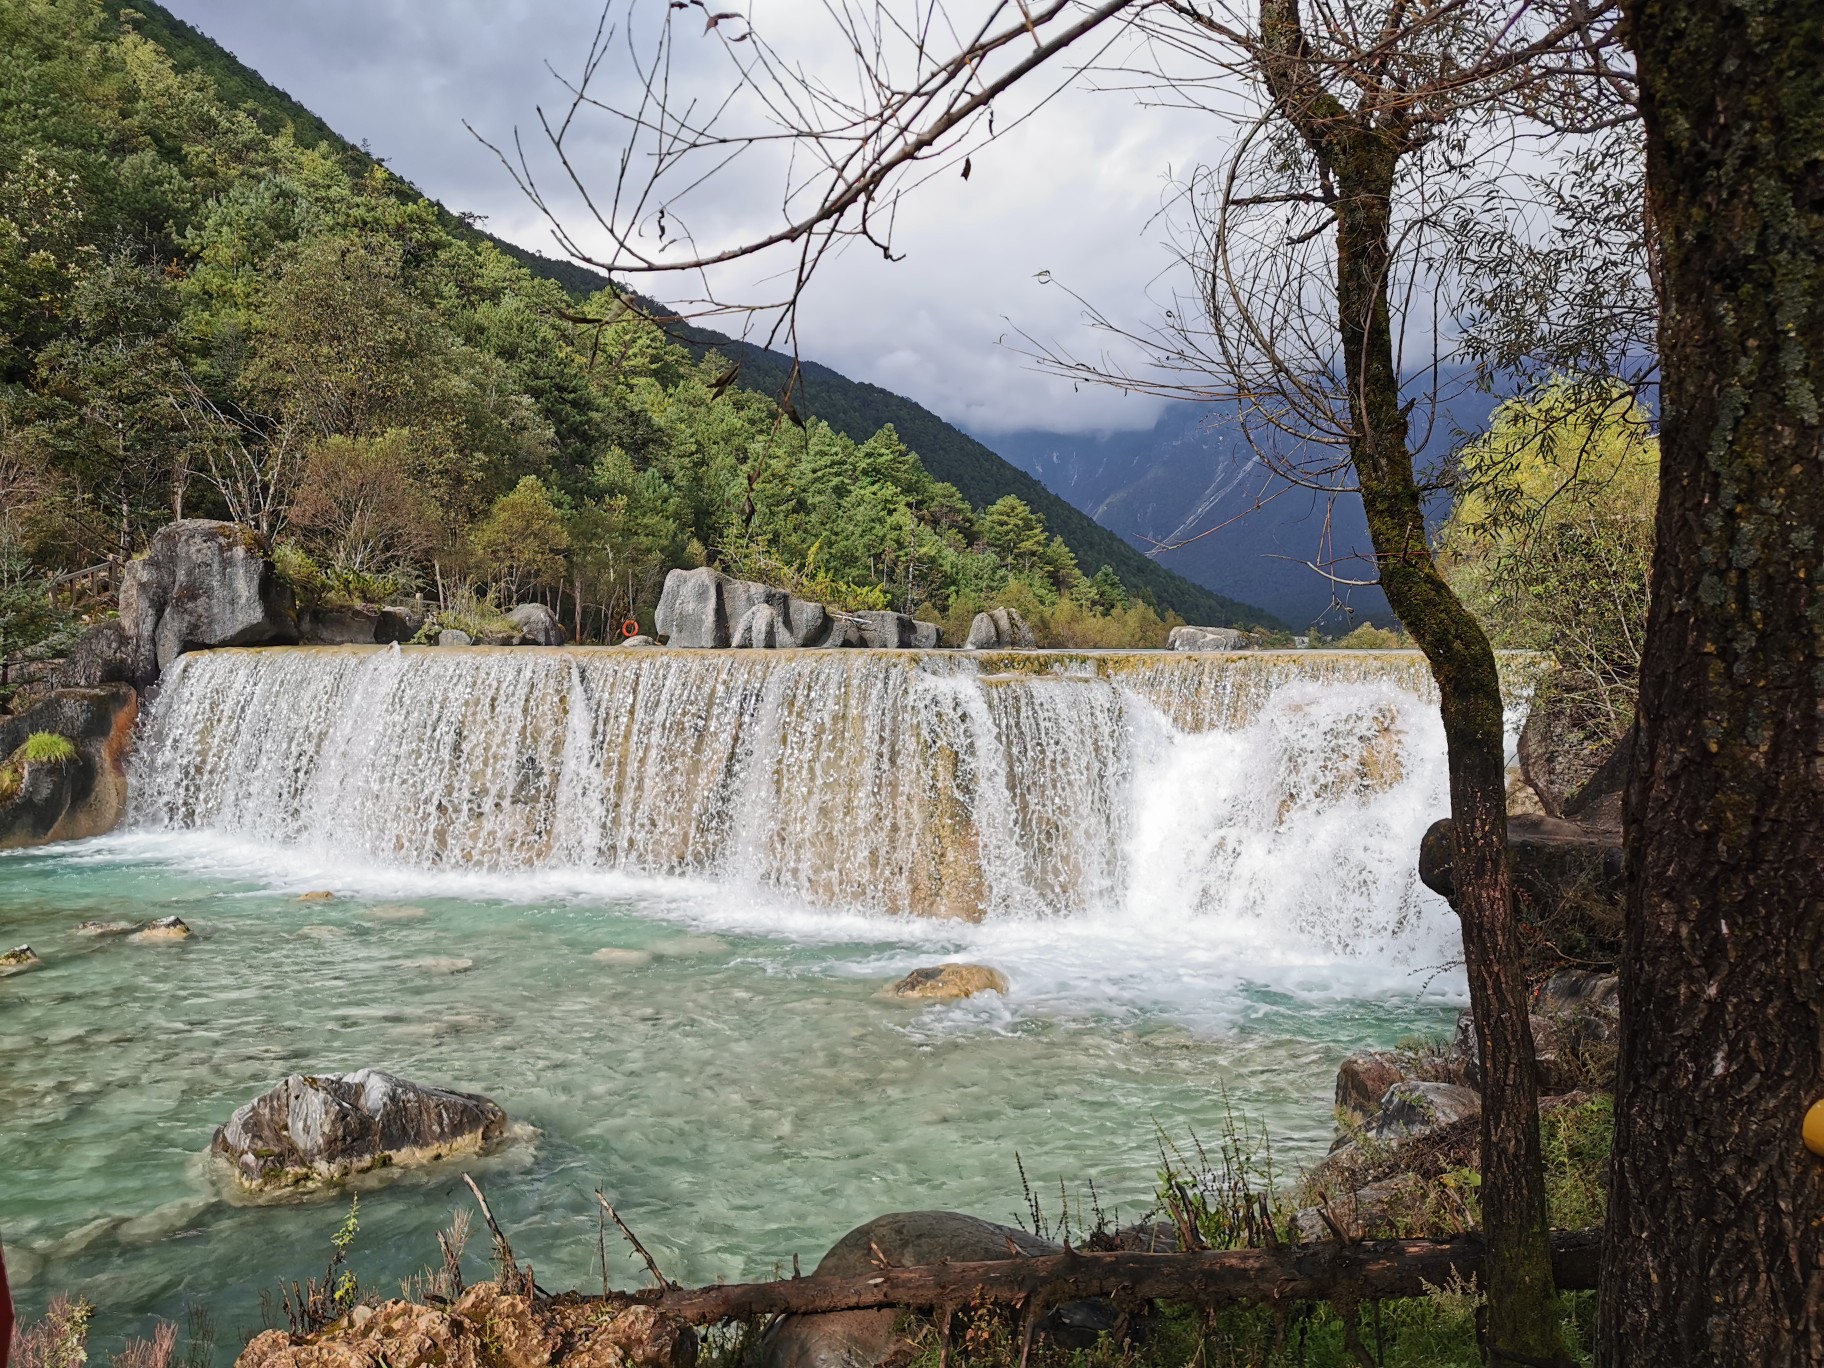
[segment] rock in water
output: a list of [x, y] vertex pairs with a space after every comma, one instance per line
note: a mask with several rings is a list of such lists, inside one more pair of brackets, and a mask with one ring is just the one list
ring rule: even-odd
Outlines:
[[658, 644], [654, 637], [643, 634], [637, 634], [622, 640], [621, 645], [629, 647], [650, 647]]
[[0, 977], [18, 973], [42, 966], [43, 960], [29, 945], [22, 945], [0, 954]]
[[474, 638], [468, 633], [459, 629], [441, 629], [438, 634], [436, 644], [440, 647], [456, 647], [469, 646], [474, 643]]
[[129, 564], [124, 574], [119, 619], [134, 651], [134, 684], [147, 687], [183, 652], [220, 647], [297, 643], [299, 630], [292, 591], [279, 577], [262, 538], [251, 529], [228, 522], [194, 519], [173, 522], [154, 534], [145, 557]]
[[140, 941], [177, 941], [189, 939], [193, 933], [186, 923], [176, 916], [171, 916], [154, 921], [135, 933], [132, 939]]
[[786, 640], [782, 623], [773, 607], [765, 603], [759, 603], [748, 609], [736, 625], [729, 644], [734, 648], [774, 649], [791, 643]]
[[384, 1166], [422, 1164], [454, 1154], [480, 1152], [504, 1135], [507, 1119], [501, 1108], [485, 1097], [421, 1085], [372, 1068], [341, 1075], [291, 1075], [263, 1096], [239, 1108], [214, 1137], [210, 1150], [230, 1161], [239, 1184], [254, 1191], [307, 1190], [342, 1181], [352, 1175]]
[[1245, 635], [1237, 629], [1185, 625], [1174, 627], [1168, 635], [1167, 648], [1176, 651], [1231, 651], [1242, 649], [1245, 642]]
[[982, 965], [950, 963], [913, 970], [889, 990], [893, 996], [918, 1000], [958, 1000], [989, 991], [1005, 995], [1009, 990], [1008, 980], [998, 970]]
[[568, 640], [567, 634], [550, 608], [540, 602], [518, 605], [506, 615], [519, 631], [518, 645], [561, 646]]
[[138, 694], [126, 683], [55, 691], [21, 714], [0, 719], [0, 763], [6, 760], [36, 732], [53, 732], [72, 741], [76, 755], [68, 761], [26, 764], [18, 791], [0, 803], [0, 849], [35, 846], [54, 841], [92, 837], [112, 830], [126, 809], [126, 785], [124, 764], [138, 710]]
[[1034, 647], [1036, 639], [1025, 619], [1015, 610], [999, 607], [976, 615], [972, 622], [965, 644], [965, 649], [1021, 649]]

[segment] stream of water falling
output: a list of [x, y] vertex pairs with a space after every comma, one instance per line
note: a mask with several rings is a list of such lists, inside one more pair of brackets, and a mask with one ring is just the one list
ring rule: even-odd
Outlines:
[[[1349, 1049], [1448, 1030], [1459, 996], [1451, 914], [1412, 875], [1419, 834], [1445, 808], [1441, 737], [1423, 665], [1412, 655], [1360, 653], [1153, 654], [348, 649], [205, 652], [180, 660], [141, 721], [128, 829], [98, 841], [0, 857], [0, 940], [37, 946], [46, 967], [0, 981], [0, 1228], [25, 1310], [66, 1288], [100, 1304], [100, 1342], [199, 1304], [219, 1322], [224, 1358], [259, 1321], [258, 1289], [320, 1268], [341, 1206], [249, 1207], [226, 1198], [202, 1157], [212, 1126], [285, 1072], [376, 1066], [493, 1095], [524, 1127], [478, 1176], [548, 1287], [596, 1280], [592, 1189], [600, 1183], [678, 1278], [761, 1275], [882, 1211], [940, 1204], [1009, 1220], [1023, 1207], [1013, 1154], [1047, 1190], [1094, 1181], [1104, 1201], [1137, 1216], [1150, 1199], [1159, 1138], [1218, 1132], [1229, 1105], [1268, 1128], [1281, 1166], [1322, 1154], [1334, 1066]], [[454, 1173], [427, 1169], [365, 1193], [357, 1266], [380, 1288], [434, 1259], [433, 1230], [457, 1198]], [[913, 967], [949, 957], [992, 962], [1011, 978], [1009, 995], [919, 1009], [883, 1000], [880, 987]], [[161, 946], [79, 936], [76, 923], [175, 914], [197, 929], [191, 942]], [[624, 1286], [638, 1279], [613, 1251], [609, 1271]]]

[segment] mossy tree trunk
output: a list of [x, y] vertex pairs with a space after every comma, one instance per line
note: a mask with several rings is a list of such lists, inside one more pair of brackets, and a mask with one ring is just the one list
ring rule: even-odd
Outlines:
[[1324, 90], [1302, 34], [1295, 0], [1261, 0], [1262, 69], [1276, 104], [1328, 169], [1336, 224], [1337, 320], [1348, 396], [1350, 452], [1387, 601], [1426, 656], [1439, 691], [1447, 747], [1454, 855], [1453, 878], [1483, 1078], [1481, 1207], [1488, 1247], [1486, 1352], [1493, 1364], [1568, 1365], [1559, 1327], [1549, 1244], [1538, 1119], [1537, 1079], [1507, 845], [1503, 704], [1493, 650], [1480, 625], [1445, 582], [1430, 551], [1395, 354], [1388, 289], [1394, 266], [1392, 205], [1399, 159], [1416, 146], [1414, 133], [1397, 109], [1349, 108]]
[[1801, 1119], [1824, 1090], [1824, 599], [1817, 590], [1824, 524], [1824, 7], [1816, 0], [1627, 0], [1648, 133], [1648, 193], [1661, 235], [1662, 481], [1635, 760], [1626, 800], [1627, 935], [1622, 970], [1622, 1047], [1596, 1361], [1605, 1366], [1824, 1364], [1824, 1166], [1801, 1145]]

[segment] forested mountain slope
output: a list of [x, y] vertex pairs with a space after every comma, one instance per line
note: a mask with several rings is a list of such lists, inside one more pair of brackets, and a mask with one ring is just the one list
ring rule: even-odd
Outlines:
[[[826, 365], [806, 361], [795, 406], [803, 416], [821, 418], [842, 435], [863, 443], [883, 426], [891, 424], [934, 478], [954, 486], [977, 511], [1010, 494], [1025, 502], [1070, 549], [1086, 571], [1107, 564], [1130, 590], [1197, 623], [1278, 626], [1276, 612], [1207, 586], [1228, 586], [1223, 576], [1199, 576], [1200, 584], [1153, 560], [1070, 501], [916, 402], [871, 384], [851, 380]], [[269, 135], [287, 131], [299, 144], [332, 153], [355, 176], [375, 165], [370, 155], [340, 136], [308, 108], [245, 65], [210, 38], [151, 0], [138, 0], [134, 27], [166, 50], [177, 70], [205, 75], [227, 103], [246, 109]], [[665, 330], [699, 358], [711, 349], [741, 362], [737, 386], [771, 397], [781, 394], [790, 372], [791, 358], [690, 324], [672, 323]], [[581, 300], [608, 286], [607, 278], [573, 262], [553, 259], [497, 238], [439, 206], [443, 227], [456, 235], [486, 242]], [[396, 192], [405, 200], [419, 197], [408, 181], [399, 180]]]

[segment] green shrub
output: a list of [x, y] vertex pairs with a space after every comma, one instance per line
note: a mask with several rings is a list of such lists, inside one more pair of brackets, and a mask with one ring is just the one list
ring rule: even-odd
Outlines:
[[30, 764], [67, 763], [74, 760], [77, 755], [76, 747], [70, 739], [60, 734], [49, 732], [37, 732], [31, 734], [15, 754], [14, 761]]
[[1340, 649], [1360, 649], [1381, 650], [1400, 649], [1407, 645], [1401, 634], [1396, 631], [1379, 628], [1370, 623], [1363, 623], [1336, 642], [1327, 644]]

